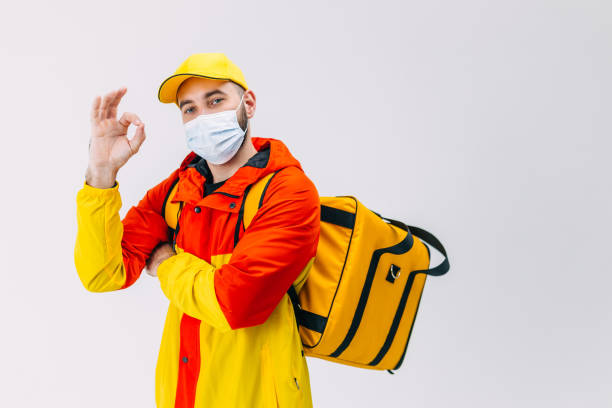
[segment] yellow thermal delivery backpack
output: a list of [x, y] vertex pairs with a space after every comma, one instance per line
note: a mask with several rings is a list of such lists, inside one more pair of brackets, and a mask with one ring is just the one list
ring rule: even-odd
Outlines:
[[[446, 273], [450, 266], [445, 249], [435, 236], [425, 230], [383, 217], [367, 208], [353, 196], [321, 197], [321, 220], [319, 241], [314, 262], [305, 281], [301, 274], [288, 291], [293, 304], [305, 355], [362, 368], [393, 371], [402, 364], [417, 312], [427, 275], [438, 276]], [[263, 195], [274, 172], [247, 187], [242, 221], [246, 229], [263, 201]], [[164, 216], [175, 237], [177, 222], [183, 203], [170, 203], [177, 186], [176, 181], [165, 199]], [[445, 256], [441, 264], [430, 269], [430, 251], [425, 241]]]

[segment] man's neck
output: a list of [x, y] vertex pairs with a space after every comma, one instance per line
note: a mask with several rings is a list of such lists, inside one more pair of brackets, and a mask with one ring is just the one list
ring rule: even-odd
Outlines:
[[253, 156], [257, 151], [252, 142], [250, 135], [248, 131], [245, 141], [233, 157], [227, 162], [219, 165], [211, 163], [207, 163], [211, 171], [213, 178], [212, 182], [215, 183], [229, 178]]

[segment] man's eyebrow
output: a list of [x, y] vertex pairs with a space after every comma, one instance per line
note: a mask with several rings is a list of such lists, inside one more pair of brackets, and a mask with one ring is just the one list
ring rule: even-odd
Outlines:
[[[216, 89], [208, 92], [204, 95], [204, 99], [205, 99], [215, 94], [219, 94], [226, 95], [228, 94], [224, 92], [219, 89]], [[180, 102], [179, 107], [180, 108], [182, 109], [183, 106], [188, 103], [193, 103], [193, 101], [188, 99]]]

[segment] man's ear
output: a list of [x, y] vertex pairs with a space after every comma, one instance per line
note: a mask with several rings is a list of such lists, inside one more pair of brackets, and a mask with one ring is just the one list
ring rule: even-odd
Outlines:
[[249, 90], [245, 91], [245, 96], [244, 100], [246, 112], [249, 119], [253, 117], [255, 113], [256, 107], [256, 98], [255, 94], [252, 90], [248, 89]]

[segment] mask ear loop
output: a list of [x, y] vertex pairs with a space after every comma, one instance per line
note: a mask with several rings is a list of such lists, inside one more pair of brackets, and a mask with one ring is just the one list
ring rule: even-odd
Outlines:
[[240, 100], [239, 104], [235, 110], [235, 112], [238, 112], [239, 109], [241, 104], [242, 104], [244, 96], [244, 93], [241, 98], [241, 102]]

